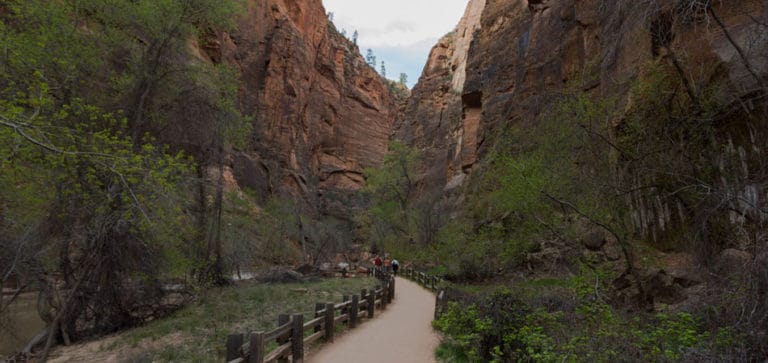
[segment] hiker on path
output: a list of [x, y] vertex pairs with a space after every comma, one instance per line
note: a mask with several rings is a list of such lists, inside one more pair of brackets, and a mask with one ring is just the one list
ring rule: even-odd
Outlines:
[[392, 267], [392, 268], [394, 275], [398, 275], [397, 274], [399, 267], [399, 262], [395, 259], [393, 259], [391, 263]]

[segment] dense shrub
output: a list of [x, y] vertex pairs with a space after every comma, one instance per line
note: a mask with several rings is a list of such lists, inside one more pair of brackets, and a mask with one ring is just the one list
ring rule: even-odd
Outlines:
[[728, 329], [707, 330], [700, 319], [688, 313], [655, 314], [635, 313], [633, 317], [602, 302], [579, 298], [576, 306], [560, 305], [539, 306], [533, 301], [522, 301], [516, 296], [526, 296], [525, 291], [503, 290], [481, 297], [464, 297], [461, 302], [451, 302], [446, 312], [434, 322], [434, 326], [445, 335], [446, 339], [439, 350], [439, 357], [445, 361], [491, 362], [595, 362], [646, 361], [663, 362], [695, 359], [702, 360], [716, 360], [724, 358], [723, 349], [731, 344], [734, 338]]

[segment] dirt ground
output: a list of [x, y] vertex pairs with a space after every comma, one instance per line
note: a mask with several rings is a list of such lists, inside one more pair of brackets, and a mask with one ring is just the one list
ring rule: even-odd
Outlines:
[[435, 297], [431, 292], [408, 280], [397, 277], [395, 299], [391, 305], [373, 320], [365, 322], [357, 328], [339, 337], [331, 344], [326, 344], [310, 354], [306, 362], [315, 363], [362, 362], [373, 363], [378, 362], [387, 363], [396, 362], [409, 363], [435, 362], [434, 351], [439, 342], [438, 334], [430, 327], [434, 312]]
[[60, 347], [55, 350], [49, 359], [51, 363], [99, 362], [111, 363], [152, 361], [151, 357], [146, 351], [159, 350], [170, 345], [182, 345], [186, 339], [181, 333], [175, 333], [150, 342], [144, 341], [139, 345], [135, 346], [116, 344], [117, 340], [120, 339], [120, 335], [116, 335], [95, 341], [64, 347]]

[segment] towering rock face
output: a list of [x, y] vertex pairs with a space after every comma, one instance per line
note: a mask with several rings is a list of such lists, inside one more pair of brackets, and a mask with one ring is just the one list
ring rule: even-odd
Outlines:
[[221, 52], [225, 62], [238, 66], [244, 80], [242, 106], [246, 114], [254, 115], [254, 131], [251, 149], [234, 153], [232, 159], [233, 172], [239, 186], [257, 191], [259, 195], [274, 195], [304, 199], [303, 205], [322, 213], [346, 217], [355, 202], [349, 199], [364, 185], [363, 168], [378, 165], [385, 154], [396, 109], [395, 102], [382, 78], [364, 62], [356, 46], [337, 32], [326, 16], [321, 0], [248, 0], [247, 13], [240, 16], [238, 33], [225, 36], [221, 41]]
[[478, 108], [463, 108], [462, 98], [466, 98], [472, 103], [473, 94], [464, 95], [463, 89], [467, 73], [467, 64], [470, 46], [475, 36], [480, 29], [482, 12], [486, 5], [486, 0], [471, 0], [464, 15], [455, 31], [443, 37], [432, 49], [418, 84], [414, 88], [403, 115], [395, 124], [394, 138], [420, 149], [423, 160], [429, 160], [422, 167], [420, 178], [422, 185], [418, 190], [427, 190], [428, 195], [437, 196], [444, 190], [448, 192], [461, 185], [475, 161], [478, 128], [481, 115]]
[[[414, 89], [404, 116], [396, 122], [394, 137], [420, 149], [428, 163], [422, 166], [420, 178], [424, 194], [442, 194], [444, 204], [456, 206], [461, 199], [460, 187], [470, 179], [472, 170], [494, 140], [495, 131], [506, 125], [531, 121], [554, 103], [557, 95], [570, 87], [576, 87], [599, 96], [615, 96], [623, 103], [629, 103], [630, 84], [638, 75], [644, 65], [669, 56], [664, 49], [674, 48], [691, 61], [682, 65], [682, 72], [701, 84], [715, 80], [724, 86], [724, 95], [740, 93], [756, 85], [754, 74], [765, 77], [768, 58], [768, 33], [764, 24], [768, 14], [768, 4], [763, 0], [741, 0], [724, 4], [713, 2], [714, 10], [728, 30], [728, 34], [714, 22], [713, 16], [695, 2], [673, 1], [652, 2], [659, 7], [654, 9], [650, 3], [633, 1], [571, 0], [472, 0], [456, 32], [446, 36], [434, 47], [420, 80]], [[744, 59], [729, 38], [738, 43], [750, 66], [746, 68]], [[670, 21], [671, 13], [678, 18]]]

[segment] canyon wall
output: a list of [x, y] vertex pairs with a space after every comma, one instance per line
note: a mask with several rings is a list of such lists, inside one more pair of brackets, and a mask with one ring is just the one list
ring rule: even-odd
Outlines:
[[308, 212], [335, 216], [348, 219], [352, 208], [359, 204], [357, 191], [364, 185], [363, 169], [380, 164], [385, 153], [397, 108], [396, 101], [383, 80], [363, 59], [356, 45], [341, 35], [327, 19], [321, 0], [253, 0], [248, 2], [247, 12], [239, 18], [239, 31], [235, 34], [226, 34], [218, 41], [223, 62], [235, 65], [241, 73], [243, 79], [241, 107], [245, 114], [254, 116], [252, 137], [249, 149], [233, 152], [230, 162], [232, 172], [239, 187], [254, 190], [260, 196], [277, 196], [297, 200]]
[[[713, 16], [695, 2], [675, 1], [654, 2], [585, 0], [472, 0], [457, 30], [441, 39], [433, 49], [404, 114], [396, 123], [394, 137], [418, 148], [427, 161], [418, 169], [422, 195], [441, 196], [434, 213], [450, 214], [462, 203], [462, 186], [467, 184], [478, 161], [495, 141], [496, 131], [508, 125], [534, 121], [537, 115], [554, 105], [559, 95], [574, 87], [598, 97], [615, 97], [620, 104], [627, 104], [632, 81], [636, 79], [644, 66], [670, 57], [663, 48], [674, 48], [678, 57], [685, 57], [681, 71], [699, 85], [717, 81], [721, 86], [721, 98], [742, 94], [757, 85], [757, 78], [765, 76], [768, 57], [768, 35], [765, 30], [768, 2], [761, 0], [740, 0], [726, 4], [715, 2], [712, 9], [725, 26], [727, 33], [716, 23]], [[679, 14], [673, 23], [670, 14]], [[742, 49], [734, 47], [732, 40]]]

